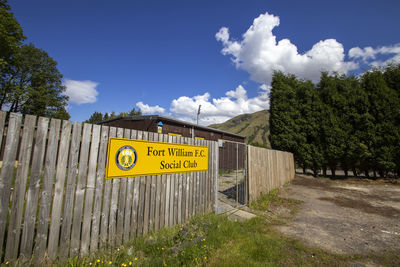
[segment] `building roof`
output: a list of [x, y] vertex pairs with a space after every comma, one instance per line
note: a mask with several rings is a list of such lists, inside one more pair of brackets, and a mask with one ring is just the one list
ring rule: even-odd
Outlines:
[[165, 116], [155, 115], [140, 115], [138, 116], [133, 116], [119, 117], [104, 121], [103, 121], [98, 124], [103, 124], [103, 123], [121, 120], [135, 121], [146, 120], [166, 121], [194, 128], [205, 130], [212, 132], [216, 132], [224, 134], [242, 138], [243, 138], [244, 140], [245, 136], [240, 135], [225, 131], [205, 126], [203, 126], [183, 121], [171, 118]]

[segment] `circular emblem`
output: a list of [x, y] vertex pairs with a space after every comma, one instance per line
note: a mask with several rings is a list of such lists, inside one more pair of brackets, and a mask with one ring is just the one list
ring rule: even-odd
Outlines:
[[131, 169], [135, 166], [137, 159], [137, 155], [135, 149], [131, 146], [123, 146], [117, 151], [115, 159], [117, 165], [119, 169], [126, 171]]

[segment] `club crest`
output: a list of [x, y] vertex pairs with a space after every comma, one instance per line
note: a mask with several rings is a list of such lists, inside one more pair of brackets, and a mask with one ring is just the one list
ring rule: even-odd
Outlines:
[[117, 151], [115, 159], [117, 165], [119, 169], [126, 171], [131, 169], [135, 166], [137, 159], [137, 154], [135, 149], [131, 146], [123, 146]]

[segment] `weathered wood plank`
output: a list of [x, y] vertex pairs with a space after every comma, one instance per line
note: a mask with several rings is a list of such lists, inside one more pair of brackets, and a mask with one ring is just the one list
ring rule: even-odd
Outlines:
[[2, 257], [4, 237], [7, 218], [8, 216], [8, 206], [10, 201], [10, 197], [11, 187], [15, 165], [16, 158], [21, 126], [22, 114], [10, 113], [6, 140], [3, 161], [3, 163], [0, 174], [0, 240], [0, 258]]
[[[179, 178], [180, 174], [175, 174], [173, 175], [174, 185], [174, 195], [173, 208], [174, 212], [173, 219], [173, 225], [177, 224], [178, 222], [178, 205], [179, 187]], [[178, 138], [177, 136], [173, 136], [173, 143], [178, 143]]]
[[217, 212], [218, 210], [218, 185], [219, 159], [219, 148], [217, 144], [218, 143], [215, 143], [214, 158], [214, 189], [215, 187], [214, 192], [214, 212]]
[[84, 208], [82, 224], [81, 245], [80, 252], [81, 257], [85, 255], [89, 252], [90, 238], [91, 225], [92, 217], [92, 211], [95, 191], [96, 181], [96, 171], [98, 159], [99, 148], [101, 125], [93, 125], [91, 142], [90, 149], [89, 161], [88, 170]]
[[133, 193], [132, 211], [131, 216], [131, 222], [130, 239], [134, 239], [137, 235], [137, 224], [138, 218], [137, 220], [138, 210], [139, 195], [140, 179], [137, 177], [134, 178]]
[[[48, 233], [50, 218], [49, 219], [51, 203], [53, 198], [53, 185], [55, 180], [56, 162], [58, 152], [60, 132], [61, 120], [55, 119], [50, 120], [50, 129], [46, 154], [44, 175], [42, 185], [42, 189], [40, 201], [38, 221], [35, 242], [35, 261], [38, 262], [45, 254], [49, 232]], [[39, 189], [40, 183], [40, 173], [39, 177], [35, 178], [35, 186]], [[30, 230], [30, 231], [34, 232], [34, 224]], [[36, 217], [36, 207], [32, 207], [33, 208]], [[34, 201], [34, 205], [36, 205], [38, 201]], [[32, 165], [32, 172], [34, 171], [34, 167]], [[39, 170], [41, 174], [41, 167]], [[33, 178], [31, 174], [31, 179]], [[46, 129], [47, 131], [47, 124]]]
[[[155, 215], [156, 195], [156, 181], [157, 177], [156, 175], [152, 175], [150, 179], [150, 177], [147, 178], [151, 180], [150, 204], [149, 211], [149, 232], [150, 232], [154, 231], [155, 227]], [[154, 133], [153, 140], [154, 141], [158, 141], [159, 135], [158, 133]]]
[[[145, 235], [149, 232], [150, 220], [150, 211], [151, 191], [151, 176], [146, 176], [145, 179], [146, 185], [144, 209], [144, 215], [143, 230], [143, 234]], [[148, 140], [150, 141], [154, 140], [154, 133], [150, 132], [148, 134]]]
[[[139, 212], [140, 192], [140, 188], [141, 178], [139, 177], [135, 177], [134, 180], [133, 201], [132, 205], [131, 226], [131, 239], [135, 238], [139, 233], [138, 228], [139, 230]], [[143, 138], [143, 132], [141, 131], [137, 131], [136, 134], [136, 139], [138, 140], [142, 140]]]
[[76, 184], [79, 150], [80, 146], [80, 142], [82, 127], [82, 123], [76, 121], [73, 125], [72, 137], [69, 157], [68, 166], [67, 184], [65, 193], [64, 204], [64, 209], [62, 221], [60, 242], [60, 246], [59, 254], [63, 257], [67, 257], [69, 252], [71, 236], [71, 229], [72, 221], [74, 196]]
[[[123, 240], [124, 226], [125, 206], [126, 202], [127, 186], [127, 179], [125, 178], [121, 178], [120, 181], [120, 186], [118, 203], [117, 218], [117, 224], [116, 241], [116, 245], [119, 246], [122, 244]], [[128, 129], [123, 129], [123, 137], [125, 138], [129, 138], [130, 136], [130, 130]]]
[[42, 170], [45, 151], [46, 140], [47, 136], [49, 120], [48, 118], [40, 117], [38, 121], [38, 126], [35, 138], [35, 144], [34, 148], [31, 172], [27, 197], [23, 228], [21, 240], [21, 255], [26, 259], [30, 258], [32, 254], [33, 241], [34, 237], [34, 230], [35, 226], [38, 202], [39, 198], [40, 182], [42, 174]]
[[[123, 239], [123, 243], [125, 244], [130, 240], [131, 222], [131, 215], [132, 211], [133, 193], [134, 177], [128, 177], [127, 180], [127, 188], [126, 199], [124, 217], [124, 224]], [[136, 130], [129, 130], [124, 134], [125, 138], [134, 139], [136, 138]]]
[[[169, 221], [168, 226], [173, 226], [174, 224], [174, 196], [175, 188], [174, 190], [175, 182], [175, 175], [171, 174], [173, 175], [169, 175], [170, 177], [170, 187], [169, 206], [169, 212], [168, 217], [169, 215]], [[168, 136], [168, 143], [173, 143], [173, 136]]]
[[[146, 177], [139, 177], [140, 181], [139, 192], [138, 213], [138, 233], [139, 235], [143, 235], [144, 231], [144, 211], [145, 205], [146, 185]], [[141, 137], [140, 139], [143, 140], [147, 140], [148, 138], [148, 132], [146, 132], [138, 131], [138, 138]]]
[[5, 121], [7, 113], [7, 112], [0, 110], [0, 149], [2, 146], [2, 144], [5, 126]]
[[[155, 178], [155, 188], [156, 186], [155, 195], [155, 202], [154, 229], [157, 232], [160, 227], [160, 218], [161, 192], [162, 187], [161, 182], [161, 175], [157, 175]], [[163, 141], [163, 137], [162, 134], [157, 134], [157, 140], [158, 142], [162, 142]]]
[[[189, 217], [192, 217], [194, 214], [194, 198], [195, 190], [194, 186], [195, 182], [195, 173], [191, 172], [193, 173], [190, 173], [190, 182], [189, 186], [190, 186], [189, 192], [190, 190], [189, 207]], [[189, 144], [192, 145], [194, 144], [194, 139], [192, 138], [189, 139]]]
[[73, 217], [71, 234], [70, 249], [70, 256], [74, 257], [79, 255], [81, 230], [82, 224], [83, 208], [88, 171], [88, 163], [90, 144], [90, 137], [92, 128], [92, 124], [85, 123], [83, 127], [83, 131], [80, 151], [79, 153], [80, 155], [78, 171], [78, 176], [75, 194], [75, 199], [73, 213]]
[[5, 254], [5, 261], [14, 260], [17, 258], [20, 236], [21, 224], [23, 212], [23, 207], [25, 199], [25, 193], [32, 148], [33, 144], [33, 138], [36, 120], [36, 116], [29, 115], [25, 116], [22, 138], [19, 152], [19, 156], [15, 180], [13, 196], [10, 214]]
[[96, 177], [95, 194], [94, 204], [93, 209], [92, 223], [91, 232], [90, 253], [94, 253], [98, 248], [100, 228], [101, 214], [101, 208], [103, 196], [103, 190], [105, 182], [105, 173], [108, 142], [108, 138], [109, 126], [102, 126], [101, 129], [100, 146], [98, 158], [98, 165]]
[[62, 205], [64, 193], [64, 187], [68, 157], [69, 153], [71, 134], [72, 123], [69, 121], [63, 121], [60, 143], [60, 147], [59, 149], [57, 163], [56, 180], [55, 184], [53, 200], [50, 226], [48, 248], [48, 254], [50, 259], [54, 260], [57, 256], [60, 228]]
[[[111, 205], [110, 209], [109, 230], [109, 243], [112, 247], [115, 246], [117, 239], [117, 220], [119, 204], [118, 202], [119, 198], [119, 191], [120, 187], [121, 179], [117, 178], [118, 179], [112, 179], [112, 186]], [[117, 137], [119, 138], [123, 138], [123, 128], [117, 128]]]
[[[112, 183], [113, 179], [106, 179], [104, 183], [104, 187], [103, 202], [101, 216], [100, 238], [100, 248], [104, 248], [106, 246], [108, 239], [109, 224], [110, 216], [110, 212], [111, 196], [110, 196], [112, 188]], [[109, 127], [109, 137], [116, 137], [117, 128], [113, 127]]]
[[[166, 226], [165, 214], [166, 208], [166, 189], [167, 179], [167, 175], [164, 175], [160, 176], [161, 183], [160, 210], [160, 224], [159, 228]], [[160, 141], [162, 142], [166, 142], [167, 140], [167, 139], [166, 135], [162, 134], [160, 134]]]

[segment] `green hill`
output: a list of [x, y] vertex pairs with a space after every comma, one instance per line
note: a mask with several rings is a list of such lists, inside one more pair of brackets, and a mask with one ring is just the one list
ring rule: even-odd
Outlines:
[[217, 129], [234, 133], [241, 135], [246, 136], [246, 141], [248, 144], [259, 145], [270, 147], [270, 144], [268, 139], [269, 133], [269, 110], [263, 110], [250, 114], [243, 114], [235, 117], [223, 123], [219, 124], [215, 124], [208, 126]]

